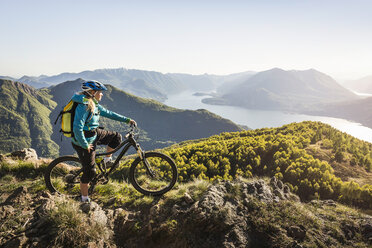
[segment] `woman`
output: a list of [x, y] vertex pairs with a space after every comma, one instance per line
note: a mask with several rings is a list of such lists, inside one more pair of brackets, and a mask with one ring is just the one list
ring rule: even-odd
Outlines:
[[[72, 146], [76, 151], [83, 166], [83, 173], [80, 184], [81, 196], [81, 202], [90, 202], [88, 194], [88, 183], [93, 179], [96, 174], [95, 165], [95, 150], [97, 145], [107, 145], [107, 152], [114, 150], [121, 142], [122, 136], [117, 132], [107, 131], [99, 128], [99, 119], [100, 115], [111, 119], [127, 123], [132, 125], [136, 125], [136, 121], [108, 110], [98, 103], [102, 99], [103, 93], [107, 88], [100, 82], [91, 80], [83, 83], [82, 86], [82, 92], [74, 95], [72, 101], [80, 103], [76, 108], [73, 125], [73, 130], [74, 136], [72, 139]], [[104, 159], [106, 163], [111, 160], [111, 155], [107, 155]]]

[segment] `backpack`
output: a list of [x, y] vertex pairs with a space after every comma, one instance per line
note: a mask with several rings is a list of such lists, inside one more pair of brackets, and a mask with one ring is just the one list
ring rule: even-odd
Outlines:
[[[77, 107], [79, 103], [71, 100], [70, 101], [63, 109], [59, 114], [56, 119], [54, 124], [56, 125], [59, 118], [61, 117], [61, 127], [60, 132], [62, 132], [64, 136], [69, 137], [74, 137], [73, 129], [73, 125], [75, 114], [76, 107]], [[89, 114], [87, 119], [89, 119], [89, 116], [92, 114]]]

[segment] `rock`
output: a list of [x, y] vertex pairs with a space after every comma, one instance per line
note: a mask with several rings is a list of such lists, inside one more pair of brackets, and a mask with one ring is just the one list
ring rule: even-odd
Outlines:
[[248, 183], [247, 186], [247, 190], [249, 194], [256, 194], [257, 192], [257, 190], [254, 184], [252, 183]]
[[274, 193], [274, 195], [278, 196], [281, 200], [285, 199], [284, 193], [282, 191], [277, 188], [278, 189], [275, 189], [273, 193]]
[[101, 240], [98, 242], [93, 242], [93, 241], [88, 243], [86, 247], [89, 248], [104, 248], [104, 242], [105, 241]]
[[199, 202], [199, 207], [203, 208], [204, 209], [208, 212], [212, 212], [215, 210], [213, 209], [218, 209], [222, 207], [223, 206], [225, 202], [224, 197], [227, 192], [226, 193], [226, 188], [221, 185], [212, 185], [207, 192], [202, 198]]
[[279, 180], [278, 179], [277, 185], [279, 189], [283, 189], [283, 182]]
[[91, 203], [87, 202], [84, 202], [80, 204], [80, 209], [83, 211], [81, 212], [88, 213], [89, 213], [91, 209]]
[[278, 186], [277, 185], [277, 179], [274, 175], [270, 180], [270, 184], [274, 187]]
[[104, 211], [97, 203], [93, 202], [90, 203], [90, 208], [89, 217], [88, 219], [100, 224], [100, 225], [104, 226], [108, 223], [108, 219]]
[[114, 197], [110, 198], [107, 202], [107, 205], [114, 205], [116, 201], [116, 197]]
[[372, 239], [372, 223], [365, 223], [361, 225], [362, 235], [367, 239]]
[[176, 203], [172, 208], [172, 213], [173, 215], [177, 215], [179, 212], [180, 208]]
[[190, 195], [186, 192], [184, 195], [184, 199], [186, 203], [191, 204], [194, 202], [194, 201]]
[[304, 226], [300, 225], [298, 226], [291, 226], [287, 231], [288, 235], [293, 238], [299, 240], [303, 240], [305, 238], [306, 234], [306, 230]]
[[124, 209], [122, 208], [118, 208], [114, 210], [114, 217], [118, 217], [118, 215], [122, 215], [126, 213]]
[[355, 226], [350, 224], [343, 224], [341, 228], [344, 233], [345, 237], [350, 240], [354, 238], [355, 234], [358, 230], [356, 229], [359, 229]]
[[332, 200], [325, 200], [324, 199], [323, 204], [328, 206], [335, 207], [337, 206], [335, 202]]
[[288, 193], [290, 193], [290, 189], [288, 185], [284, 185], [283, 190], [283, 192], [287, 194]]
[[35, 150], [31, 148], [24, 148], [24, 149], [17, 151], [15, 151], [11, 153], [11, 157], [15, 157], [20, 159], [23, 160], [35, 159], [36, 161], [38, 158], [38, 156]]
[[296, 241], [293, 241], [289, 246], [288, 244], [287, 248], [303, 248], [303, 246]]

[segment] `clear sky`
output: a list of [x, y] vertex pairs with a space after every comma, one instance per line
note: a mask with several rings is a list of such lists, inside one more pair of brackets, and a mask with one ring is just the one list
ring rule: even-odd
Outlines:
[[372, 1], [352, 0], [258, 0], [254, 1], [214, 0], [172, 0], [134, 1], [113, 0], [0, 0], [0, 75], [18, 77], [24, 75], [37, 76], [42, 74], [53, 75], [65, 72], [77, 72], [105, 68], [119, 68], [151, 70], [165, 73], [174, 72], [197, 74], [227, 74], [245, 71], [261, 71], [275, 67], [300, 70], [314, 68], [338, 79], [356, 79], [372, 74]]

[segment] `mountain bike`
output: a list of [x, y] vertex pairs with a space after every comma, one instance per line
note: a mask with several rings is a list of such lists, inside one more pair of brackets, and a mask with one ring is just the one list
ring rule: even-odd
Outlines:
[[[131, 125], [129, 132], [125, 136], [126, 139], [116, 148], [110, 152], [96, 154], [96, 167], [98, 167], [97, 174], [90, 183], [89, 190], [89, 194], [93, 194], [96, 185], [103, 184], [107, 184], [109, 180], [109, 176], [119, 167], [119, 163], [128, 150], [132, 147], [136, 150], [138, 155], [131, 164], [129, 171], [129, 180], [133, 187], [141, 193], [145, 195], [159, 196], [165, 193], [172, 189], [176, 182], [178, 175], [177, 168], [173, 160], [165, 154], [156, 151], [146, 152], [141, 148], [135, 137], [139, 133], [135, 133], [136, 127]], [[72, 156], [62, 156], [52, 161], [46, 169], [44, 177], [46, 186], [52, 193], [56, 192], [60, 194], [71, 195], [71, 196], [80, 194], [80, 179], [83, 172], [82, 165], [78, 157]], [[109, 166], [104, 163], [103, 156], [116, 153], [122, 148], [121, 152], [111, 165]]]

